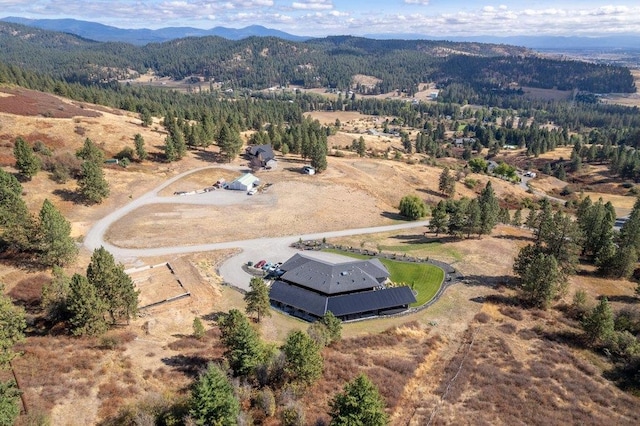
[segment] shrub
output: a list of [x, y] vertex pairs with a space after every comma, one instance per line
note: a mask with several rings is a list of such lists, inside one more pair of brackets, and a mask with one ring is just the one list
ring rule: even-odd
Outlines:
[[467, 178], [464, 180], [464, 184], [467, 188], [472, 189], [473, 189], [478, 185], [479, 181], [475, 179], [471, 178]]
[[305, 426], [305, 420], [304, 409], [300, 405], [296, 404], [292, 404], [282, 409], [280, 416], [280, 420], [283, 426]]
[[408, 195], [403, 197], [401, 201], [399, 206], [400, 214], [412, 220], [416, 220], [423, 217], [427, 216], [428, 212], [428, 208], [422, 199], [416, 196], [412, 195]]
[[119, 152], [114, 156], [119, 160], [127, 159], [131, 162], [134, 158], [134, 154], [135, 155], [134, 151], [130, 146], [129, 148], [128, 146], [123, 148], [120, 152]]

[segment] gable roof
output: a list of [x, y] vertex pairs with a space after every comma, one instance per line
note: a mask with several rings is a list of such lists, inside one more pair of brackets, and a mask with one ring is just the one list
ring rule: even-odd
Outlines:
[[276, 157], [275, 156], [272, 147], [269, 143], [264, 145], [260, 145], [252, 146], [248, 148], [248, 153], [252, 156], [257, 157], [261, 160], [265, 162]]
[[250, 173], [247, 173], [243, 175], [234, 180], [230, 185], [234, 183], [239, 183], [248, 187], [251, 187], [256, 181], [260, 180], [255, 176]]
[[409, 287], [405, 286], [379, 290], [332, 296], [322, 295], [304, 288], [281, 281], [275, 281], [270, 288], [269, 300], [293, 307], [317, 317], [321, 317], [330, 311], [337, 317], [382, 311], [406, 306], [416, 301], [415, 296]]
[[379, 286], [389, 277], [389, 273], [379, 259], [361, 260], [339, 263], [332, 263], [308, 257], [301, 254], [296, 254], [281, 266], [281, 270], [285, 271], [281, 278], [283, 280], [323, 294], [330, 295], [373, 289]]

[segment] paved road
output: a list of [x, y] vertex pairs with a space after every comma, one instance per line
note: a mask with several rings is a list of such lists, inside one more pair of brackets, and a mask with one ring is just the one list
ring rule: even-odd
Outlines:
[[[298, 251], [289, 246], [300, 239], [304, 240], [340, 237], [354, 235], [376, 233], [423, 227], [428, 225], [428, 221], [410, 222], [392, 225], [307, 234], [224, 242], [214, 242], [206, 244], [137, 249], [118, 247], [104, 241], [104, 234], [113, 223], [135, 210], [145, 205], [162, 203], [216, 205], [227, 205], [245, 202], [249, 199], [243, 191], [227, 191], [223, 190], [188, 196], [172, 196], [162, 197], [157, 194], [169, 185], [190, 174], [206, 169], [221, 166], [210, 166], [183, 173], [168, 180], [161, 185], [101, 219], [90, 229], [84, 240], [84, 245], [90, 250], [103, 246], [119, 261], [132, 264], [140, 257], [157, 256], [239, 248], [242, 252], [232, 257], [222, 264], [219, 271], [225, 282], [242, 289], [248, 289], [250, 276], [241, 269], [249, 261], [257, 262], [262, 259], [270, 261], [285, 261]], [[335, 258], [335, 255], [315, 251], [307, 253], [313, 257]]]

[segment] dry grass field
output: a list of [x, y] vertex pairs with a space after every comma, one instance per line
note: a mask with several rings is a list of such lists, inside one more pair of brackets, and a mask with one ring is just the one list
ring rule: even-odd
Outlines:
[[[600, 376], [611, 366], [606, 357], [566, 344], [561, 336], [579, 332], [576, 324], [561, 316], [561, 311], [525, 311], [512, 305], [512, 259], [520, 248], [532, 239], [528, 230], [500, 225], [491, 236], [461, 240], [437, 238], [421, 229], [337, 239], [333, 243], [448, 261], [465, 276], [464, 282], [453, 284], [432, 307], [410, 315], [345, 324], [342, 341], [324, 350], [325, 374], [302, 396], [309, 424], [327, 420], [327, 400], [358, 372], [366, 372], [379, 387], [394, 425], [453, 424], [638, 424], [640, 413], [636, 398], [626, 395]], [[136, 259], [128, 268], [169, 262], [176, 272], [175, 276], [162, 270], [134, 274], [145, 301], [152, 302], [174, 293], [176, 276], [191, 296], [171, 303], [146, 309], [128, 325], [123, 324], [100, 339], [71, 338], [61, 329], [49, 330], [39, 318], [38, 304], [42, 287], [50, 281], [50, 272], [21, 268], [4, 259], [0, 264], [0, 280], [6, 284], [9, 296], [29, 309], [29, 338], [17, 348], [24, 354], [13, 363], [31, 415], [20, 419], [24, 425], [39, 414], [48, 415], [52, 424], [94, 424], [110, 417], [129, 404], [179, 400], [202, 367], [223, 357], [215, 316], [232, 308], [244, 309], [242, 294], [223, 285], [216, 269], [236, 252], [229, 250], [187, 255]], [[441, 168], [410, 161], [375, 158], [330, 157], [328, 171], [311, 177], [298, 172], [304, 161], [291, 155], [281, 159], [278, 169], [257, 174], [270, 188], [233, 207], [162, 205], [142, 208], [116, 223], [107, 235], [111, 242], [132, 248], [253, 238], [257, 235], [282, 235], [393, 223], [401, 196], [415, 193], [432, 204], [441, 199], [437, 186]], [[12, 143], [18, 135], [33, 143], [40, 139], [57, 153], [76, 151], [88, 136], [111, 155], [132, 144], [134, 134], [141, 132], [152, 155], [152, 161], [105, 169], [112, 195], [100, 206], [89, 207], [73, 202], [74, 183], [56, 184], [43, 171], [24, 185], [27, 204], [35, 214], [45, 198], [51, 199], [72, 223], [73, 234], [79, 241], [95, 221], [180, 172], [213, 164], [194, 151], [178, 163], [166, 164], [156, 160], [165, 136], [159, 125], [143, 129], [137, 116], [86, 104], [72, 110], [73, 103], [57, 97], [2, 88], [0, 98], [0, 163], [5, 170], [13, 171]], [[634, 283], [599, 279], [587, 273], [570, 278], [568, 297], [577, 289], [586, 289], [592, 303], [601, 294], [620, 296], [614, 307], [626, 306], [633, 295]], [[332, 124], [337, 117], [346, 126], [329, 141], [339, 150], [376, 122], [374, 118], [348, 113], [313, 113], [314, 117]], [[161, 196], [204, 188], [222, 177], [229, 180], [238, 174], [221, 165], [188, 176], [163, 190]], [[276, 312], [257, 326], [267, 342], [280, 345], [289, 330], [308, 328], [308, 324]], [[499, 197], [530, 197], [521, 187], [481, 175], [470, 175], [481, 182], [474, 191], [458, 183], [455, 197], [473, 196], [490, 178]], [[1, 110], [3, 98], [32, 104], [32, 113]], [[193, 318], [201, 317], [208, 332], [201, 341], [191, 337]], [[363, 135], [370, 149], [383, 151], [391, 143], [372, 135]], [[82, 250], [77, 262], [66, 273], [83, 272], [92, 254]], [[610, 194], [617, 207], [625, 208], [632, 197]], [[45, 109], [78, 113], [70, 117], [47, 116]], [[538, 188], [552, 190], [559, 184], [541, 179]], [[231, 165], [244, 169], [246, 161], [238, 160]], [[262, 423], [275, 426], [279, 422], [271, 417]], [[228, 218], [243, 225], [230, 227]]]

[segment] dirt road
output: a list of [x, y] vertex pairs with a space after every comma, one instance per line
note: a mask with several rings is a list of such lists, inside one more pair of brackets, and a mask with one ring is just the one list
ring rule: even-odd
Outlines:
[[[427, 226], [429, 221], [409, 222], [400, 224], [297, 235], [291, 235], [272, 238], [261, 238], [205, 244], [133, 249], [115, 246], [104, 240], [104, 236], [111, 224], [144, 205], [164, 203], [210, 205], [229, 205], [241, 202], [247, 198], [243, 191], [216, 191], [214, 197], [209, 193], [186, 196], [158, 196], [161, 190], [190, 174], [209, 168], [220, 167], [220, 165], [192, 170], [173, 177], [154, 189], [101, 219], [91, 228], [84, 239], [84, 246], [91, 251], [101, 246], [105, 247], [118, 260], [127, 264], [135, 264], [140, 257], [147, 257], [210, 251], [224, 249], [242, 249], [241, 253], [228, 259], [219, 269], [219, 273], [225, 282], [241, 289], [248, 289], [250, 276], [242, 270], [242, 265], [250, 261], [256, 262], [261, 259], [272, 261], [284, 261], [298, 251], [289, 246], [300, 239], [306, 240], [339, 237], [354, 235], [385, 232]], [[336, 256], [318, 252], [309, 252], [313, 256], [327, 258]]]

